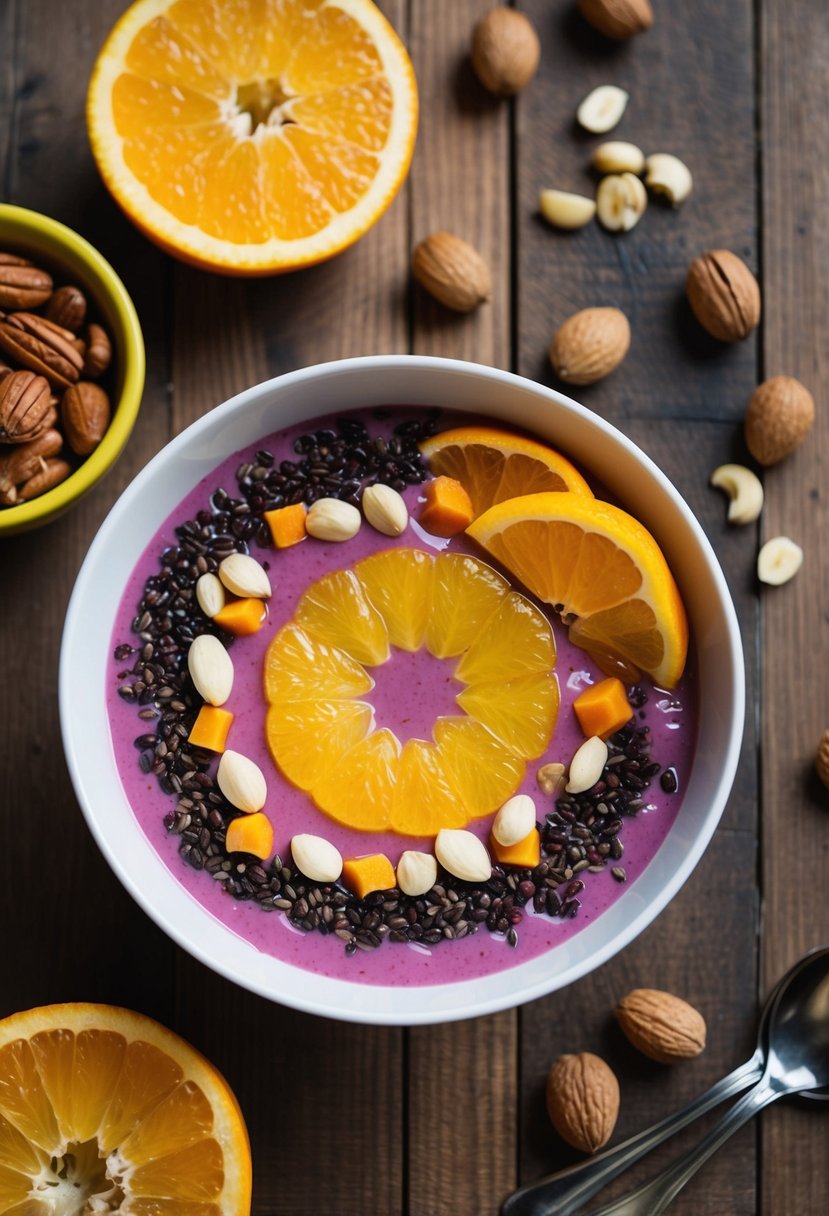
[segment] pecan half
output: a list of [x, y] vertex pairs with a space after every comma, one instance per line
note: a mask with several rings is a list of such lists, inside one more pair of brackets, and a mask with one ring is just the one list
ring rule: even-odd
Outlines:
[[68, 333], [45, 318], [26, 312], [17, 312], [4, 321], [0, 322], [0, 347], [18, 363], [46, 377], [53, 386], [63, 389], [78, 380], [83, 360], [71, 343], [72, 334], [68, 338], [63, 335]]
[[63, 438], [59, 431], [51, 428], [26, 444], [0, 449], [0, 505], [12, 505], [18, 501], [17, 487], [24, 483], [41, 469], [41, 462], [57, 454], [63, 445]]
[[20, 259], [9, 261], [14, 256], [6, 254], [0, 262], [0, 308], [25, 309], [36, 307], [46, 302], [52, 293], [53, 283], [51, 275]]
[[95, 449], [103, 436], [109, 424], [111, 413], [110, 403], [107, 394], [99, 385], [86, 381], [81, 381], [66, 390], [61, 401], [61, 415], [65, 434], [71, 450], [79, 455], [87, 455]]
[[33, 438], [44, 429], [51, 402], [51, 390], [45, 378], [27, 370], [21, 370], [5, 375], [0, 381], [0, 442], [15, 444], [24, 443]]
[[83, 293], [77, 286], [68, 285], [59, 288], [54, 292], [48, 304], [46, 315], [48, 319], [74, 334], [79, 330], [85, 321], [87, 309], [87, 302]]
[[19, 488], [18, 495], [20, 501], [28, 501], [44, 493], [57, 485], [68, 477], [72, 470], [71, 466], [67, 461], [57, 458], [48, 458], [42, 461], [42, 467]]
[[104, 329], [99, 325], [92, 323], [87, 327], [87, 347], [83, 367], [83, 375], [97, 379], [108, 369], [112, 355], [112, 348], [110, 338]]

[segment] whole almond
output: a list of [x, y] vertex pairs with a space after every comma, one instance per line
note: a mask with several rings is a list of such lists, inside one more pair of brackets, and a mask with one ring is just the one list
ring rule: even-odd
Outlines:
[[41, 467], [19, 487], [18, 497], [21, 502], [28, 501], [39, 496], [58, 485], [68, 477], [72, 471], [72, 467], [67, 461], [57, 458], [41, 459]]
[[217, 615], [226, 604], [226, 594], [224, 585], [215, 574], [209, 572], [200, 576], [196, 584], [196, 598], [200, 608], [211, 619]]
[[615, 1016], [623, 1032], [634, 1047], [653, 1060], [667, 1064], [695, 1057], [703, 1051], [706, 1041], [706, 1024], [701, 1014], [692, 1006], [680, 998], [664, 991], [643, 988], [632, 991], [620, 1001], [615, 1010]]
[[406, 529], [408, 522], [408, 511], [402, 495], [392, 487], [381, 483], [366, 487], [363, 493], [361, 502], [364, 515], [369, 524], [382, 534], [393, 537], [400, 536]]
[[488, 852], [480, 839], [471, 832], [461, 829], [443, 829], [438, 832], [435, 842], [435, 851], [438, 861], [450, 874], [465, 881], [474, 882], [487, 882], [492, 875], [492, 867]]
[[526, 86], [535, 74], [539, 65], [541, 49], [538, 36], [532, 24], [524, 14], [509, 7], [501, 6], [492, 10], [478, 21], [473, 32], [471, 59], [476, 76], [488, 91], [502, 97], [514, 95]]
[[816, 756], [815, 767], [817, 775], [825, 787], [829, 790], [829, 728], [823, 732], [819, 742]]
[[549, 1116], [556, 1131], [569, 1145], [588, 1153], [594, 1153], [610, 1139], [616, 1124], [620, 1105], [620, 1091], [616, 1075], [601, 1058], [591, 1053], [561, 1055], [553, 1064], [548, 1074], [546, 1089], [546, 1103]]
[[83, 365], [83, 374], [94, 379], [99, 378], [109, 367], [112, 356], [112, 347], [110, 339], [103, 327], [92, 322], [87, 328], [86, 335], [86, 350]]
[[412, 897], [417, 897], [425, 894], [432, 889], [437, 880], [437, 863], [434, 855], [408, 849], [401, 854], [396, 868], [397, 885], [403, 893]]
[[343, 859], [336, 847], [325, 838], [307, 833], [294, 835], [291, 841], [291, 853], [294, 862], [304, 876], [314, 882], [332, 883], [337, 881], [342, 873]]
[[570, 763], [567, 783], [565, 787], [566, 792], [573, 794], [587, 791], [600, 780], [608, 755], [608, 745], [598, 736], [592, 736], [584, 741], [573, 755]]
[[449, 232], [439, 231], [428, 236], [417, 245], [412, 256], [412, 273], [419, 284], [447, 308], [460, 312], [472, 311], [491, 297], [492, 283], [489, 267], [477, 250], [465, 240]]
[[203, 634], [196, 637], [190, 646], [187, 658], [189, 672], [197, 691], [207, 703], [216, 706], [221, 706], [229, 697], [232, 689], [234, 676], [233, 662], [227, 650], [217, 638], [210, 634]]
[[762, 466], [770, 466], [785, 458], [801, 444], [813, 426], [815, 418], [815, 402], [809, 390], [795, 378], [780, 375], [770, 378], [756, 388], [749, 401], [744, 423], [745, 440], [751, 454]]
[[649, 0], [577, 0], [577, 6], [582, 15], [595, 29], [609, 38], [619, 41], [625, 40], [650, 28], [653, 23], [653, 12]]
[[109, 397], [100, 386], [88, 381], [80, 381], [65, 391], [61, 400], [61, 417], [66, 438], [70, 448], [78, 455], [88, 455], [98, 446], [110, 423], [111, 411]]
[[51, 399], [51, 390], [45, 378], [26, 369], [5, 375], [0, 382], [0, 443], [26, 443], [46, 428]]
[[358, 509], [354, 506], [341, 500], [332, 498], [322, 498], [313, 503], [309, 509], [306, 518], [306, 532], [316, 539], [332, 542], [344, 542], [354, 537], [360, 529], [362, 518]]
[[549, 352], [552, 365], [559, 378], [567, 383], [578, 385], [592, 384], [610, 374], [624, 359], [630, 344], [630, 326], [624, 313], [613, 307], [583, 309], [566, 320], [554, 335]]
[[218, 569], [218, 578], [231, 593], [241, 597], [267, 599], [273, 594], [269, 577], [263, 566], [252, 556], [236, 552], [221, 560]]
[[66, 285], [55, 290], [48, 302], [46, 313], [47, 318], [67, 330], [76, 333], [80, 330], [86, 318], [87, 306], [86, 298], [80, 288], [70, 285]]
[[[37, 307], [48, 300], [52, 292], [53, 282], [50, 275], [22, 259], [0, 261], [0, 308], [9, 309], [28, 309]], [[15, 255], [3, 255], [6, 260]]]
[[242, 754], [232, 750], [227, 750], [222, 753], [216, 775], [216, 781], [221, 791], [232, 806], [248, 814], [256, 813], [264, 807], [267, 796], [267, 787], [264, 775], [256, 763]]
[[536, 825], [536, 808], [533, 799], [525, 794], [517, 794], [506, 801], [498, 811], [492, 823], [492, 835], [497, 842], [506, 847], [516, 844], [525, 839]]
[[745, 339], [759, 323], [761, 311], [761, 298], [757, 280], [748, 267], [739, 257], [727, 250], [713, 250], [700, 255], [692, 261], [687, 272], [686, 291], [691, 308], [699, 322], [707, 332], [720, 341], [731, 342]]

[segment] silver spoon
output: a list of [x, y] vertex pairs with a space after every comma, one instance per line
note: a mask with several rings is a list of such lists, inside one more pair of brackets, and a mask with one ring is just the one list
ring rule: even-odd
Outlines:
[[784, 1096], [815, 1090], [829, 1084], [829, 946], [808, 954], [788, 975], [773, 998], [769, 1015], [766, 1064], [762, 1077], [693, 1148], [640, 1188], [594, 1212], [591, 1216], [659, 1216], [698, 1169], [734, 1132], [766, 1106]]
[[[501, 1210], [503, 1216], [568, 1216], [577, 1211], [595, 1194], [654, 1148], [727, 1099], [757, 1083], [763, 1075], [766, 1058], [766, 1045], [769, 1015], [773, 1002], [801, 965], [821, 951], [812, 951], [780, 980], [767, 999], [761, 1015], [756, 1049], [751, 1058], [686, 1106], [617, 1146], [519, 1189], [505, 1200]], [[802, 1095], [817, 1099], [829, 1100], [829, 1088]]]

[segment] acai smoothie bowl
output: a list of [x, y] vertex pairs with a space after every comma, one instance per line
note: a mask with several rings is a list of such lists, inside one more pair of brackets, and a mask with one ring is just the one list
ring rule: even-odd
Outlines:
[[89, 551], [70, 603], [61, 656], [60, 699], [65, 750], [80, 804], [109, 863], [139, 903], [180, 944], [226, 977], [276, 1001], [324, 1015], [366, 1022], [414, 1024], [474, 1016], [524, 1002], [574, 981], [630, 942], [676, 893], [702, 854], [719, 820], [733, 779], [742, 729], [744, 680], [738, 626], [720, 569], [699, 525], [674, 487], [629, 439], [578, 404], [516, 376], [471, 364], [415, 356], [381, 356], [305, 368], [248, 390], [206, 415], [169, 444], [121, 495]]

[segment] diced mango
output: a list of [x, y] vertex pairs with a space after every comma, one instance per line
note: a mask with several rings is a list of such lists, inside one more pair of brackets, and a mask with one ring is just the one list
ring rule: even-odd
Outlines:
[[500, 864], [524, 868], [534, 868], [540, 863], [540, 834], [535, 826], [526, 837], [512, 845], [506, 846], [499, 843], [494, 836], [490, 835], [489, 846], [492, 853]]
[[389, 890], [397, 884], [394, 868], [389, 858], [382, 854], [374, 854], [358, 858], [346, 860], [343, 865], [342, 881], [360, 900], [371, 892]]
[[627, 723], [633, 716], [634, 711], [628, 700], [624, 684], [616, 677], [608, 677], [588, 687], [574, 699], [573, 706], [584, 735], [588, 738], [596, 736], [605, 740]]
[[246, 636], [256, 633], [263, 625], [267, 616], [267, 608], [263, 600], [256, 598], [243, 598], [230, 601], [214, 616], [213, 620], [221, 628], [237, 636]]
[[442, 475], [425, 484], [423, 491], [426, 501], [420, 512], [419, 521], [423, 528], [437, 536], [451, 537], [465, 530], [476, 516], [469, 495], [461, 483], [450, 477]]
[[300, 542], [306, 537], [306, 521], [307, 509], [304, 503], [298, 503], [264, 512], [264, 518], [270, 530], [274, 545], [279, 549], [287, 548]]
[[273, 849], [273, 828], [267, 816], [262, 811], [251, 814], [242, 815], [232, 820], [228, 826], [226, 836], [226, 848], [229, 853], [243, 852], [252, 855], [262, 860], [269, 858]]
[[234, 718], [233, 712], [208, 704], [204, 704], [201, 708], [190, 732], [188, 742], [195, 746], [219, 753], [224, 751], [229, 731]]

